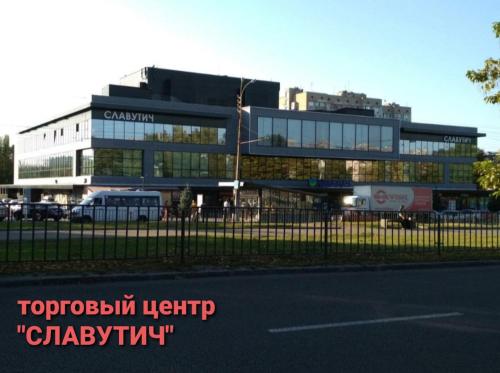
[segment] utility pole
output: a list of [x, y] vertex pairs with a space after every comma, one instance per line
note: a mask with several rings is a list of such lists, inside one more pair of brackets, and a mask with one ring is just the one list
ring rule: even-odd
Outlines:
[[235, 169], [235, 178], [233, 188], [234, 207], [240, 207], [240, 193], [239, 189], [240, 185], [240, 173], [241, 143], [241, 135], [242, 119], [243, 95], [246, 88], [251, 84], [255, 82], [255, 79], [249, 81], [245, 84], [243, 84], [245, 79], [242, 77], [241, 79], [239, 96], [238, 94], [237, 99], [237, 113], [238, 117], [237, 134], [236, 162]]

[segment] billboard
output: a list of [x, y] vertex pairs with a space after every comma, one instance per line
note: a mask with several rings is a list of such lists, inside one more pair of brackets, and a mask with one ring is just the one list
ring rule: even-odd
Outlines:
[[371, 210], [388, 211], [399, 211], [402, 205], [406, 211], [432, 211], [432, 191], [430, 188], [408, 187], [395, 187], [373, 186], [371, 189]]

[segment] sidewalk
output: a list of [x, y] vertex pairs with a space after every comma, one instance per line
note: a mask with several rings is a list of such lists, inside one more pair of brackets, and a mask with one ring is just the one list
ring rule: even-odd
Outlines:
[[374, 271], [403, 270], [474, 267], [481, 266], [500, 266], [500, 260], [480, 260], [476, 261], [402, 263], [396, 264], [354, 264], [340, 265], [277, 267], [257, 267], [253, 268], [245, 267], [226, 268], [212, 267], [203, 267], [182, 271], [149, 272], [133, 273], [116, 273], [102, 274], [87, 272], [89, 273], [53, 275], [23, 275], [0, 277], [0, 287], [11, 287], [39, 285], [88, 284], [92, 283], [132, 281], [171, 280], [193, 278], [203, 278], [233, 276], [276, 275], [283, 274], [306, 273], [328, 273]]

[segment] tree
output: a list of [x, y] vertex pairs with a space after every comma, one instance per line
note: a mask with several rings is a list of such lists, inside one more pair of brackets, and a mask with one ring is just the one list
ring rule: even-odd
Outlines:
[[481, 187], [486, 190], [492, 191], [492, 196], [496, 197], [496, 198], [500, 197], [500, 154], [499, 152], [493, 160], [489, 159], [483, 161], [475, 162], [474, 167], [475, 171], [478, 176], [477, 180]]
[[13, 183], [14, 154], [14, 147], [10, 144], [10, 140], [8, 135], [0, 137], [0, 184], [9, 184]]
[[[480, 84], [482, 89], [485, 94], [485, 98], [484, 99], [487, 103], [496, 104], [500, 103], [500, 92], [498, 88], [500, 81], [500, 59], [495, 59], [491, 57], [485, 60], [483, 69], [474, 70], [468, 70], [466, 74], [467, 78], [473, 82]], [[493, 22], [493, 31], [496, 38], [500, 39], [500, 22]]]
[[187, 215], [188, 215], [191, 208], [192, 198], [192, 193], [190, 187], [187, 185], [182, 191], [180, 195], [178, 209], [179, 207], [179, 212], [183, 212]]
[[[499, 88], [500, 80], [500, 59], [495, 59], [491, 57], [485, 60], [483, 69], [469, 70], [466, 74], [467, 78], [474, 83], [480, 84], [485, 96], [485, 102], [491, 104], [500, 104], [500, 92]], [[492, 159], [486, 158], [475, 163], [474, 167], [479, 185], [486, 190], [492, 191], [492, 196], [496, 198], [500, 198], [500, 152]], [[494, 22], [492, 27], [496, 38], [500, 39], [500, 22]]]

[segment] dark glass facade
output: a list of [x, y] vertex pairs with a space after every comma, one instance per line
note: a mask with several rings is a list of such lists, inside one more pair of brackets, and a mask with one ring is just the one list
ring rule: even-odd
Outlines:
[[259, 116], [257, 125], [258, 146], [264, 146], [297, 148], [335, 149], [382, 152], [393, 152], [393, 130], [390, 126], [332, 122], [278, 118]]
[[203, 144], [226, 145], [226, 128], [212, 127], [196, 125], [176, 124], [153, 123], [113, 120], [92, 119], [92, 138], [144, 141], [151, 141], [169, 143]]
[[458, 164], [449, 164], [449, 183], [474, 183], [473, 170], [473, 164], [465, 164], [462, 163]]
[[143, 176], [143, 154], [142, 150], [112, 149], [86, 149], [80, 152], [79, 158], [80, 170], [79, 175], [109, 176], [123, 176], [138, 177]]
[[475, 158], [477, 155], [477, 150], [476, 139], [470, 139], [471, 143], [457, 143], [449, 141], [443, 141], [431, 140], [424, 138], [418, 139], [400, 139], [400, 154], [409, 155], [437, 156], [442, 157], [466, 157]]
[[444, 182], [444, 164], [431, 162], [392, 161], [370, 160], [347, 160], [308, 158], [249, 156], [243, 155], [242, 160], [242, 178], [252, 180], [306, 180], [310, 179], [329, 180], [347, 180], [358, 183], [382, 182], [409, 183], [426, 183], [435, 184]]
[[234, 178], [234, 156], [226, 154], [191, 152], [172, 152], [168, 151], [164, 152], [154, 152], [154, 177], [175, 178], [181, 177], [184, 178], [203, 178], [226, 179], [230, 179]]

